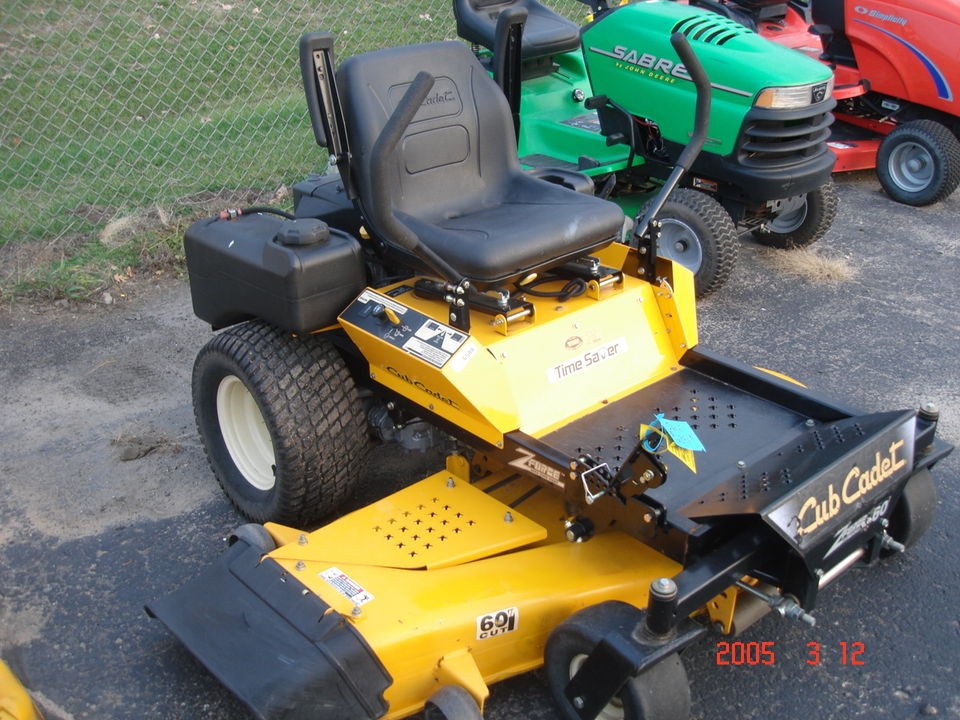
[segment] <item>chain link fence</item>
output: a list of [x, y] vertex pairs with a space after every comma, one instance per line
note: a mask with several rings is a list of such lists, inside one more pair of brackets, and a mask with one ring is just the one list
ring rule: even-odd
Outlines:
[[[70, 0], [4, 0], [0, 31], [0, 247], [30, 241], [69, 244], [110, 241], [106, 230], [127, 218], [148, 215], [162, 223], [217, 200], [262, 200], [326, 163], [313, 141], [302, 95], [297, 58], [297, 40], [304, 31], [332, 31], [338, 58], [379, 47], [456, 37], [451, 0], [364, 0], [351, 4], [234, 0], [157, 0], [153, 2]], [[586, 7], [573, 0], [560, 0], [551, 6], [571, 17], [581, 17]]]

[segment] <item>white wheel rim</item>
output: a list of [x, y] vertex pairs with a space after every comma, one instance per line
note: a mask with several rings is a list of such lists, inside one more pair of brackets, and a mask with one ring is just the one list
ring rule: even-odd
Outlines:
[[[624, 720], [625, 714], [621, 697], [618, 695], [613, 697], [609, 703], [603, 708], [597, 716], [597, 720]], [[572, 679], [587, 659], [587, 654], [577, 654], [571, 660], [569, 674]]]
[[894, 149], [890, 156], [889, 167], [891, 178], [898, 187], [907, 192], [918, 192], [927, 188], [933, 180], [934, 170], [934, 159], [927, 149], [917, 143], [905, 142]]
[[216, 400], [218, 421], [224, 442], [231, 459], [245, 480], [257, 490], [268, 491], [275, 486], [275, 456], [269, 432], [257, 403], [243, 382], [235, 376], [229, 375], [222, 379], [218, 387]]

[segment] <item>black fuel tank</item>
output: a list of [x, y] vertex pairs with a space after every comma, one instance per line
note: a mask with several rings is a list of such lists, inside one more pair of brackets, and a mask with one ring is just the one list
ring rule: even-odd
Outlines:
[[366, 286], [366, 275], [360, 243], [351, 235], [329, 227], [321, 220], [302, 218], [291, 220], [274, 215], [255, 213], [230, 220], [207, 218], [193, 223], [186, 231], [184, 244], [194, 310], [197, 316], [217, 329], [257, 317], [283, 329], [298, 332], [310, 331], [335, 323], [338, 314]]

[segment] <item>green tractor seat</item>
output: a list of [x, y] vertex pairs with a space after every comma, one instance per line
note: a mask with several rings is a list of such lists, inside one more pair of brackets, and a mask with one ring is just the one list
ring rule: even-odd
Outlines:
[[526, 10], [527, 15], [522, 37], [521, 57], [523, 61], [569, 52], [580, 47], [580, 31], [577, 24], [549, 9], [536, 0], [452, 0], [458, 35], [468, 41], [493, 51], [495, 44], [497, 20], [501, 12], [508, 9], [517, 8]]

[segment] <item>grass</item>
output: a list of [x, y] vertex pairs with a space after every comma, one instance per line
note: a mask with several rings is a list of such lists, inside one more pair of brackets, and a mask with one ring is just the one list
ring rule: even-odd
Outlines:
[[815, 246], [788, 251], [768, 249], [765, 253], [774, 269], [779, 272], [819, 284], [834, 285], [853, 279], [858, 272], [848, 258], [832, 254], [827, 250]]
[[[296, 46], [300, 33], [323, 29], [334, 33], [337, 57], [391, 45], [456, 37], [450, 0], [362, 0], [349, 4], [281, 2], [261, 5], [250, 0], [156, 0], [150, 3], [80, 0], [52, 0], [41, 7], [27, 0], [6, 0], [0, 19], [0, 298], [96, 298], [120, 269], [182, 263], [179, 233], [190, 219], [211, 209], [192, 202], [190, 198], [271, 192], [326, 164], [323, 153], [314, 145], [302, 97]], [[144, 225], [118, 245], [100, 239], [106, 224], [128, 217], [145, 217], [157, 206], [171, 222]], [[552, 6], [576, 18], [585, 8], [573, 0], [560, 0]]]

